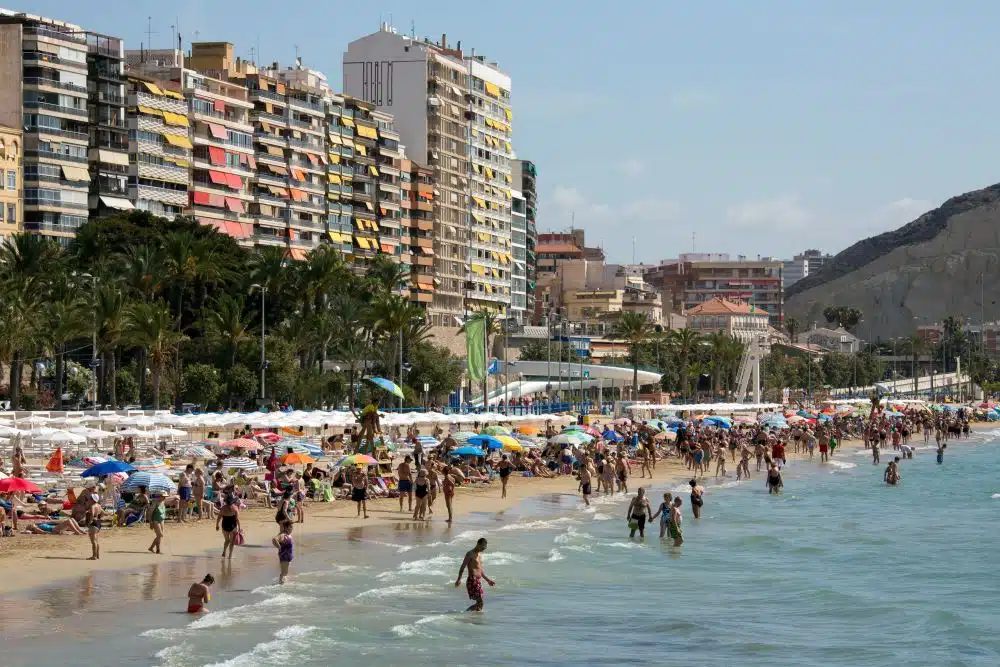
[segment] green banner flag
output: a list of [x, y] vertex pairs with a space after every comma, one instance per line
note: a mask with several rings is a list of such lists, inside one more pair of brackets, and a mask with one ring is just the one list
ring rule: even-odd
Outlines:
[[465, 324], [467, 353], [468, 357], [467, 365], [468, 375], [473, 382], [482, 381], [486, 376], [485, 322], [481, 317], [467, 320]]

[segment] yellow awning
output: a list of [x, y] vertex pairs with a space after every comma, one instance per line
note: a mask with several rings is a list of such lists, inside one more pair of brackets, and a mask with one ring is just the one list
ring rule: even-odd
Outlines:
[[485, 82], [485, 87], [487, 94], [496, 97], [500, 97], [500, 88], [496, 85], [489, 82]]
[[505, 146], [508, 152], [512, 152], [512, 146], [510, 142], [508, 141], [504, 141]]
[[342, 116], [340, 119], [342, 125], [348, 127], [355, 128], [355, 124], [353, 119], [346, 117]]
[[378, 136], [376, 128], [366, 127], [368, 126], [357, 125], [356, 130], [357, 134], [363, 137], [372, 139], [377, 140]]
[[339, 232], [328, 231], [328, 236], [332, 242], [337, 243], [341, 243], [341, 236]]
[[487, 178], [492, 179], [494, 178], [493, 170], [491, 168], [487, 167], [486, 169], [485, 167], [485, 171]]
[[333, 153], [328, 153], [328, 156], [330, 163], [335, 164], [339, 164], [341, 160], [340, 156]]
[[504, 178], [507, 183], [510, 184], [512, 183], [512, 179], [511, 175], [507, 174], [504, 174]]
[[508, 122], [512, 121], [512, 113], [510, 109], [504, 109], [504, 113], [506, 118]]
[[492, 119], [488, 118], [485, 119], [485, 124], [489, 127], [494, 127], [494, 123]]
[[328, 179], [329, 183], [340, 184], [341, 184], [341, 179], [339, 175], [335, 174], [328, 174]]
[[485, 284], [484, 287], [486, 292], [491, 294], [493, 293], [493, 289], [491, 285], [489, 284]]
[[369, 170], [370, 174], [374, 176], [378, 176], [379, 172], [375, 166], [369, 165]]
[[473, 211], [472, 216], [478, 223], [484, 224], [485, 222], [485, 217], [478, 213], [474, 212]]
[[341, 136], [332, 132], [328, 132], [328, 137], [331, 143], [340, 145], [343, 144], [343, 140]]
[[482, 173], [482, 167], [479, 165], [474, 163], [472, 166], [473, 166], [473, 170], [477, 173]]
[[153, 108], [142, 105], [138, 105], [138, 111], [145, 114], [162, 117], [166, 114], [163, 111]]
[[484, 272], [484, 267], [474, 264], [473, 264], [471, 268], [473, 272], [481, 276]]
[[177, 166], [182, 168], [186, 168], [190, 167], [190, 163], [186, 160], [177, 158], [165, 158]]
[[355, 150], [361, 155], [363, 156], [367, 156], [367, 149], [365, 145], [355, 143], [354, 146]]
[[61, 166], [62, 173], [66, 180], [73, 181], [83, 181], [90, 182], [90, 176], [88, 170], [82, 167], [70, 166]]
[[154, 84], [149, 82], [141, 81], [142, 84], [150, 94], [161, 96], [165, 94], [164, 91]]
[[356, 235], [355, 234], [354, 238], [357, 243], [359, 247], [367, 249], [368, 247], [368, 240], [364, 237]]
[[370, 211], [373, 211], [373, 205], [370, 201], [365, 201], [364, 204], [366, 208]]
[[164, 121], [169, 125], [178, 126], [189, 127], [189, 122], [188, 118], [182, 115], [169, 112], [163, 112]]
[[499, 279], [500, 275], [498, 269], [494, 268], [491, 268], [491, 271], [494, 278]]
[[170, 98], [183, 101], [185, 98], [181, 93], [166, 89], [162, 89], [162, 93], [166, 96]]
[[194, 148], [191, 142], [187, 137], [173, 134], [163, 134], [169, 144], [178, 147], [189, 149]]
[[495, 251], [490, 251], [490, 254], [492, 258], [496, 261], [500, 261], [498, 253]]
[[472, 197], [473, 201], [481, 208], [486, 208], [486, 204], [485, 200], [482, 199], [477, 197]]
[[478, 232], [477, 235], [480, 241], [485, 243], [489, 242], [490, 238], [490, 234], [483, 232]]

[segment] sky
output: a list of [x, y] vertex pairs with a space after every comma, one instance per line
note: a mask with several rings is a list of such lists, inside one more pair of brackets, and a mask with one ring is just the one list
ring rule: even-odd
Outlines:
[[513, 144], [519, 157], [533, 161], [538, 169], [539, 232], [584, 228], [588, 245], [602, 245], [610, 261], [655, 263], [683, 252], [713, 252], [786, 258], [811, 247], [835, 253], [856, 241], [901, 226], [953, 196], [1000, 181], [1000, 139], [998, 74], [1000, 3], [976, 0], [948, 3], [924, 0], [702, 0], [698, 2], [598, 2], [591, 0], [420, 1], [330, 2], [299, 0], [286, 12], [280, 2], [199, 0], [104, 2], [81, 0], [33, 0], [23, 6], [4, 6], [77, 23], [89, 30], [124, 37], [127, 48], [170, 46], [172, 26], [179, 26], [187, 50], [191, 41], [230, 41], [245, 58], [254, 47], [258, 62], [293, 64], [297, 49], [306, 66], [325, 72], [336, 90], [341, 88], [342, 56], [348, 42], [374, 31], [390, 18], [399, 31], [437, 39], [444, 33], [496, 61], [512, 76]]

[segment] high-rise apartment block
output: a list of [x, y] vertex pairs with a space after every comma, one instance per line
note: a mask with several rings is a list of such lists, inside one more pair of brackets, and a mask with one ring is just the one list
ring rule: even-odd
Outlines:
[[7, 238], [11, 235], [22, 231], [22, 187], [23, 177], [22, 164], [23, 138], [20, 128], [0, 127], [0, 240]]
[[345, 93], [362, 99], [393, 115], [398, 132], [411, 157], [432, 169], [439, 194], [434, 197], [434, 266], [438, 281], [429, 312], [433, 324], [451, 325], [468, 311], [484, 309], [505, 313], [511, 301], [512, 247], [511, 243], [512, 173], [510, 77], [482, 56], [463, 52], [460, 43], [449, 47], [446, 36], [436, 43], [397, 34], [390, 26], [383, 26], [380, 31], [352, 42], [344, 55]]
[[[517, 159], [511, 162], [514, 191], [519, 191], [524, 203], [524, 234], [523, 255], [519, 247], [517, 234], [512, 233], [515, 265], [514, 282], [523, 275], [524, 281], [525, 309], [526, 316], [529, 321], [533, 318], [535, 310], [535, 293], [537, 277], [537, 172], [535, 164], [530, 161]], [[518, 262], [524, 264], [523, 273], [518, 266]]]

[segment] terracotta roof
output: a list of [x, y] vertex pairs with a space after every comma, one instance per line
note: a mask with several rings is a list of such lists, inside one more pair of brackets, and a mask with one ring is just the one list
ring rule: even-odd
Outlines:
[[767, 314], [745, 303], [731, 301], [716, 297], [685, 311], [685, 315], [710, 315], [733, 314]]
[[550, 244], [544, 243], [538, 243], [536, 250], [538, 254], [558, 254], [581, 253], [584, 251], [579, 247], [571, 244], [561, 243], [554, 243]]

